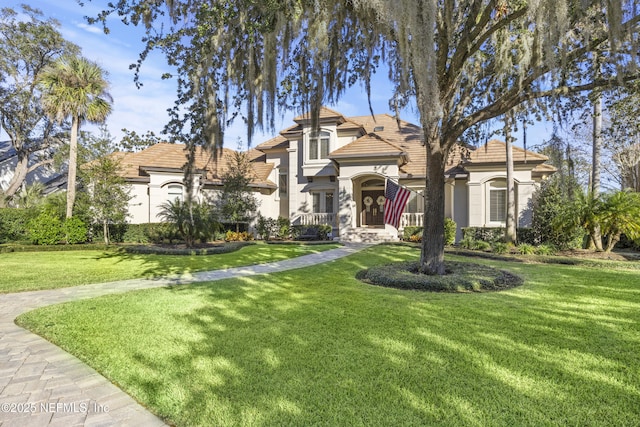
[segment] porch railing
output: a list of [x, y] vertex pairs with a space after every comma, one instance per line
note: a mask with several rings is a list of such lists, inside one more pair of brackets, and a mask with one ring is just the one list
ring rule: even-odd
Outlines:
[[297, 217], [297, 221], [294, 221], [295, 224], [303, 225], [307, 226], [312, 225], [335, 225], [336, 214], [332, 213], [309, 213], [307, 214], [301, 214]]
[[419, 226], [419, 227], [423, 226], [424, 220], [424, 213], [403, 213], [400, 220], [400, 228], [404, 228], [410, 226]]

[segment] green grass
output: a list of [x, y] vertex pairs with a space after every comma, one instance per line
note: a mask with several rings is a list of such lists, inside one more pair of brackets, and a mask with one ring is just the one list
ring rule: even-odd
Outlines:
[[[363, 284], [354, 278], [357, 271], [368, 266], [417, 258], [416, 248], [383, 245], [325, 265], [264, 276], [133, 292], [49, 307], [21, 316], [18, 321], [81, 358], [163, 418], [179, 426], [294, 425], [374, 425], [535, 426], [554, 425], [635, 426], [640, 418], [640, 271], [619, 270], [619, 263], [597, 269], [547, 264], [529, 264], [479, 259], [472, 260], [512, 271], [525, 278], [525, 285], [499, 293], [451, 294], [404, 291]], [[450, 256], [459, 262], [467, 258]]]
[[153, 277], [180, 274], [198, 271], [212, 270], [278, 261], [311, 253], [319, 252], [340, 246], [332, 243], [331, 244], [311, 246], [305, 245], [272, 245], [258, 244], [244, 247], [237, 251], [229, 253], [202, 256], [139, 254], [132, 254], [116, 250], [89, 250], [48, 252], [14, 252], [0, 255], [0, 294], [4, 293], [57, 288], [143, 277]]

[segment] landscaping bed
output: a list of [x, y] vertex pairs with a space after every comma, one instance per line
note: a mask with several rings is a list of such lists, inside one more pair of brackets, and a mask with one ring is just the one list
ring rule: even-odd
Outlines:
[[427, 275], [419, 272], [419, 263], [414, 261], [377, 266], [358, 272], [357, 278], [366, 283], [394, 288], [438, 292], [474, 292], [506, 290], [520, 285], [524, 282], [519, 276], [504, 270], [500, 270], [489, 266], [466, 262], [456, 262], [452, 261], [446, 262], [446, 274], [441, 276], [437, 275]]

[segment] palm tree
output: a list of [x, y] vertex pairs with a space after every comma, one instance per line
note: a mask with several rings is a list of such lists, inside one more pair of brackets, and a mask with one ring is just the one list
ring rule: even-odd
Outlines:
[[102, 123], [111, 111], [111, 96], [107, 93], [108, 83], [105, 77], [106, 73], [99, 65], [83, 57], [67, 56], [59, 59], [51, 65], [44, 69], [39, 78], [43, 93], [41, 102], [46, 113], [50, 119], [62, 123], [66, 118], [71, 117], [72, 124], [71, 128], [68, 173], [66, 218], [72, 217], [75, 199], [78, 146], [78, 135], [80, 126], [83, 121], [88, 121], [94, 123]]

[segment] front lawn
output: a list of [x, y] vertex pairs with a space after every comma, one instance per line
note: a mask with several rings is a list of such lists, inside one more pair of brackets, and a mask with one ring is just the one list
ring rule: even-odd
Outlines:
[[504, 292], [452, 294], [405, 291], [368, 285], [355, 279], [356, 272], [371, 265], [417, 258], [418, 249], [400, 246], [378, 246], [332, 263], [270, 275], [133, 292], [43, 308], [20, 317], [18, 321], [84, 360], [160, 416], [179, 426], [296, 425], [377, 425], [526, 426], [559, 425], [636, 426], [640, 417], [640, 271], [619, 269], [622, 264], [611, 263], [608, 268], [515, 263], [452, 256], [448, 259], [486, 264], [514, 272], [526, 280], [522, 286]]
[[322, 245], [267, 245], [259, 243], [254, 245], [244, 247], [235, 252], [211, 255], [174, 255], [132, 254], [116, 249], [104, 251], [93, 250], [31, 252], [16, 252], [0, 254], [0, 294], [4, 293], [57, 288], [128, 279], [144, 277], [154, 277], [193, 272], [222, 269], [240, 266], [273, 262], [339, 247], [339, 244], [330, 243]]

